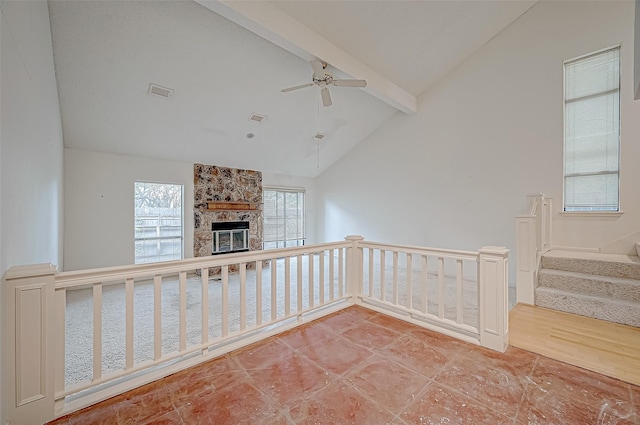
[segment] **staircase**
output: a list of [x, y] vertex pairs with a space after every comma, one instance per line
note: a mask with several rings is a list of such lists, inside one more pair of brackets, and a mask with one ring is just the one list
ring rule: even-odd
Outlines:
[[633, 255], [623, 255], [562, 251], [552, 250], [542, 255], [541, 268], [538, 273], [538, 285], [535, 291], [535, 305], [543, 307], [632, 326], [640, 327], [640, 257]]

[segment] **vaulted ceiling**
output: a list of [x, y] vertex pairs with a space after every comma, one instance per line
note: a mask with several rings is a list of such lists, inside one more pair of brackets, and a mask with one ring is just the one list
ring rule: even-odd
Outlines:
[[[54, 56], [66, 147], [146, 157], [204, 163], [309, 177], [317, 176], [396, 113], [415, 113], [417, 97], [534, 5], [536, 1], [233, 1], [219, 0], [177, 1], [79, 1], [49, 0]], [[282, 94], [281, 89], [311, 81], [312, 71], [308, 61], [316, 58], [326, 62], [336, 78], [363, 78], [369, 82], [366, 88], [330, 87], [333, 106], [322, 107], [318, 86]], [[147, 93], [151, 83], [175, 90], [169, 99]], [[267, 117], [259, 124], [248, 119], [253, 112]], [[317, 131], [327, 135], [320, 143], [312, 137]]]

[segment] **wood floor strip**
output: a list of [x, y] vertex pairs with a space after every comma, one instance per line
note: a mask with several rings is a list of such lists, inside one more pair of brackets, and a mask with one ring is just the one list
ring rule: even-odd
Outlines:
[[518, 304], [510, 311], [509, 334], [510, 345], [606, 375], [636, 385], [640, 385], [640, 328], [632, 327], [524, 304]]

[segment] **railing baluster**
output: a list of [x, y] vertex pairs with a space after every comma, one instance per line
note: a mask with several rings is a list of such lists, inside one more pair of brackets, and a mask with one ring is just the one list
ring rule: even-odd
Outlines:
[[290, 313], [290, 277], [291, 279], [290, 272], [290, 257], [286, 256], [285, 259], [285, 316], [289, 317]]
[[481, 315], [485, 314], [482, 301], [481, 284], [480, 285], [481, 273], [481, 262], [479, 257], [476, 263], [475, 267], [476, 277], [476, 300], [475, 300], [478, 312], [477, 320], [476, 325], [480, 330], [480, 321]]
[[395, 305], [399, 304], [398, 285], [398, 253], [397, 251], [393, 251], [392, 255], [393, 261], [393, 302]]
[[222, 327], [221, 331], [222, 337], [226, 337], [228, 335], [229, 327], [229, 266], [224, 264], [221, 268], [222, 280], [222, 323]]
[[463, 263], [461, 259], [457, 259], [456, 282], [456, 299], [457, 303], [456, 307], [457, 317], [457, 323], [462, 324], [463, 322]]
[[442, 320], [444, 317], [445, 306], [444, 299], [444, 257], [438, 257], [438, 317]]
[[240, 331], [244, 331], [246, 328], [246, 313], [247, 315], [246, 308], [246, 263], [242, 262], [244, 263], [240, 263], [240, 289], [239, 287], [240, 295], [240, 301], [239, 299], [240, 304], [239, 309], [240, 307]]
[[428, 260], [426, 255], [421, 255], [421, 277], [422, 283], [421, 288], [421, 292], [422, 312], [427, 315], [428, 311]]
[[261, 260], [255, 262], [256, 274], [256, 310], [255, 314], [256, 320], [256, 326], [262, 325], [262, 274], [263, 264]]
[[303, 311], [303, 294], [302, 287], [303, 289], [302, 280], [302, 255], [298, 255], [296, 263], [297, 275], [296, 279], [297, 293], [297, 312], [299, 313]]
[[338, 251], [338, 267], [339, 271], [338, 278], [338, 285], [339, 297], [342, 297], [344, 293], [344, 251], [346, 251], [342, 248], [339, 248]]
[[373, 248], [369, 248], [368, 250], [369, 276], [368, 275], [369, 281], [369, 296], [372, 297], [374, 296], [374, 250]]
[[[208, 326], [209, 314], [209, 268], [202, 268], [200, 272], [201, 276], [202, 291], [201, 295], [202, 299], [202, 312], [201, 316], [202, 322], [202, 331], [201, 340], [202, 344], [206, 344], [209, 339], [209, 324]], [[203, 354], [206, 354], [205, 349], [203, 349]]]
[[126, 304], [126, 318], [125, 337], [126, 341], [125, 348], [126, 355], [125, 356], [125, 370], [131, 369], [133, 366], [133, 353], [134, 331], [134, 279], [132, 278], [127, 278], [125, 282]]
[[324, 304], [325, 300], [325, 280], [324, 282], [325, 277], [324, 272], [324, 262], [325, 252], [323, 251], [319, 253], [319, 256], [319, 296], [320, 304]]
[[162, 297], [162, 275], [156, 274], [154, 277], [154, 360], [159, 361], [162, 356], [162, 311], [161, 307], [162, 305], [161, 301]]
[[55, 332], [54, 337], [56, 341], [55, 362], [55, 386], [54, 391], [57, 393], [65, 390], [65, 371], [66, 367], [65, 354], [66, 328], [66, 304], [67, 288], [59, 290], [56, 290], [54, 294], [55, 300]]
[[385, 260], [385, 251], [382, 249], [380, 249], [380, 300], [383, 301], [385, 300]]
[[314, 288], [315, 283], [314, 274], [314, 270], [315, 254], [311, 252], [308, 256], [308, 271], [309, 279], [308, 283], [309, 289], [309, 303], [308, 307], [310, 308], [315, 305], [314, 294], [315, 293]]
[[187, 308], [186, 285], [186, 271], [180, 271], [179, 274], [179, 351], [182, 352], [186, 350], [187, 342], [187, 333], [186, 312]]
[[93, 285], [93, 380], [99, 380], [102, 376], [102, 283], [97, 283]]
[[273, 257], [270, 261], [271, 273], [271, 320], [275, 321], [277, 317], [277, 259]]
[[413, 309], [412, 292], [412, 254], [406, 252], [406, 281], [407, 303], [406, 305], [409, 310]]
[[329, 296], [330, 294], [330, 300], [333, 301], [334, 299], [334, 285], [335, 287], [334, 278], [335, 278], [334, 273], [334, 249], [330, 249], [329, 252], [329, 279], [330, 291]]

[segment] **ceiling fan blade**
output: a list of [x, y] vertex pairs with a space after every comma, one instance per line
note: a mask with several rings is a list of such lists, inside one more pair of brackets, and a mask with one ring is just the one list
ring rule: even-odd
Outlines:
[[333, 85], [341, 87], [365, 87], [368, 83], [364, 80], [349, 79], [347, 80], [333, 80]]
[[313, 69], [315, 75], [319, 76], [317, 77], [321, 77], [325, 74], [324, 68], [324, 63], [318, 60], [311, 60], [310, 63]]
[[331, 97], [329, 91], [326, 87], [323, 87], [321, 90], [321, 96], [323, 104], [323, 106], [327, 107], [332, 105], [332, 102]]
[[313, 86], [315, 84], [313, 83], [307, 83], [305, 84], [287, 88], [280, 90], [284, 93], [287, 92], [304, 88]]

